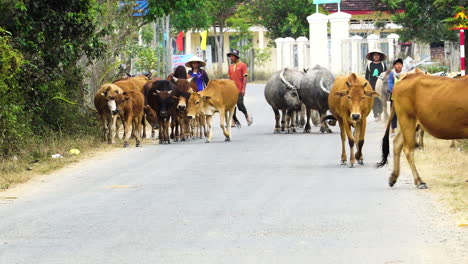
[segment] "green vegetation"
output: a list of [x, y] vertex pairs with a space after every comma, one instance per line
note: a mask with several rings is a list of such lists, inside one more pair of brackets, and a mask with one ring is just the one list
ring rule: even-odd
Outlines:
[[[397, 24], [402, 25], [402, 29], [397, 32], [400, 36], [401, 41], [417, 40], [428, 43], [433, 43], [448, 40], [456, 41], [457, 37], [457, 31], [451, 30], [449, 28], [449, 24], [442, 22], [445, 20], [454, 16], [455, 13], [453, 8], [457, 6], [466, 6], [467, 1], [461, 0], [419, 0], [415, 1], [393, 0], [379, 0], [390, 8], [394, 15], [393, 14], [392, 20]], [[404, 10], [404, 12], [400, 12], [400, 10]]]

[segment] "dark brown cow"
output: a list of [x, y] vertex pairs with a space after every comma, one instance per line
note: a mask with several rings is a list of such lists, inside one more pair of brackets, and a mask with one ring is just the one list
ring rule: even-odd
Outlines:
[[[366, 118], [372, 109], [374, 101], [374, 97], [378, 96], [377, 92], [373, 91], [371, 86], [367, 80], [353, 73], [350, 75], [340, 77], [336, 79], [330, 92], [328, 100], [330, 110], [339, 123], [341, 134], [342, 148], [341, 163], [346, 165], [347, 161], [345, 146], [345, 141], [347, 136], [350, 149], [350, 167], [353, 167], [357, 158], [359, 164], [364, 165], [362, 151], [364, 143], [366, 124]], [[357, 141], [357, 151], [354, 156], [354, 146]], [[354, 133], [351, 128], [351, 127], [354, 127]]]
[[[468, 138], [468, 94], [466, 90], [468, 86], [468, 78], [460, 78], [456, 79], [422, 74], [408, 74], [395, 84], [393, 94], [393, 108], [391, 114], [390, 120], [395, 112], [398, 118], [398, 124], [399, 130], [394, 138], [393, 152], [394, 156], [393, 170], [389, 180], [389, 185], [392, 186], [396, 183], [400, 172], [400, 158], [401, 152], [403, 149], [413, 174], [415, 186], [420, 189], [426, 189], [427, 185], [421, 179], [415, 165], [414, 158], [414, 151], [416, 127], [418, 123], [422, 126], [424, 130], [433, 136], [440, 139], [459, 139]], [[382, 145], [382, 159], [378, 166], [381, 167], [386, 164], [389, 153], [389, 122], [387, 126]]]
[[169, 129], [171, 117], [171, 111], [175, 102], [174, 98], [172, 97], [172, 93], [175, 89], [175, 85], [172, 81], [164, 80], [160, 80], [153, 83], [151, 87], [147, 92], [147, 103], [152, 109], [156, 111], [158, 119], [159, 125], [159, 140], [160, 144], [166, 143], [170, 144]]

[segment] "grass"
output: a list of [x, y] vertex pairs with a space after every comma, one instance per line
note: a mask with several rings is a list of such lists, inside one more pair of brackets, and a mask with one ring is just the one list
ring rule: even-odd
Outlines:
[[467, 170], [468, 166], [468, 141], [464, 140], [457, 142], [456, 148], [449, 148], [451, 141], [435, 139], [426, 133], [425, 142], [425, 151], [415, 151], [415, 157], [417, 168], [423, 180], [428, 184], [430, 192], [436, 196], [437, 200], [448, 207], [450, 211], [465, 221], [468, 221], [468, 174]]
[[[13, 158], [2, 158], [0, 161], [0, 189], [7, 189], [19, 184], [27, 181], [36, 175], [41, 174], [45, 174], [57, 169], [61, 168], [68, 164], [78, 161], [86, 157], [91, 153], [113, 148], [114, 147], [100, 142], [100, 139], [95, 136], [83, 136], [76, 138], [61, 138], [53, 137], [40, 141], [33, 142], [27, 145], [18, 155]], [[71, 149], [80, 149], [80, 155], [74, 155], [67, 153]], [[50, 156], [54, 154], [60, 154], [64, 157], [54, 159]]]

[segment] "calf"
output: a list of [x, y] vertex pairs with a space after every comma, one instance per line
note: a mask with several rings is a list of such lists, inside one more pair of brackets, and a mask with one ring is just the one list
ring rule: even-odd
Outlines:
[[199, 113], [203, 114], [206, 118], [208, 132], [207, 143], [211, 142], [212, 138], [212, 118], [215, 112], [219, 112], [220, 116], [220, 126], [222, 129], [225, 136], [225, 141], [231, 141], [231, 123], [238, 97], [238, 91], [233, 81], [224, 79], [222, 80], [211, 80], [203, 91], [192, 93], [189, 99], [188, 106], [188, 113], [187, 115], [189, 119], [194, 119]]

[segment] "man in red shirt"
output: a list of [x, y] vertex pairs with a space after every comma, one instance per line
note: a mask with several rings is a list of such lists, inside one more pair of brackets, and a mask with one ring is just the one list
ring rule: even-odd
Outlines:
[[[238, 90], [239, 94], [237, 105], [237, 107], [240, 111], [244, 113], [246, 119], [249, 126], [253, 123], [252, 117], [250, 117], [244, 104], [244, 97], [246, 88], [248, 73], [246, 64], [239, 60], [239, 50], [233, 50], [226, 55], [231, 59], [231, 64], [229, 67], [228, 74], [230, 79], [234, 81]], [[235, 117], [234, 120], [238, 120]]]

